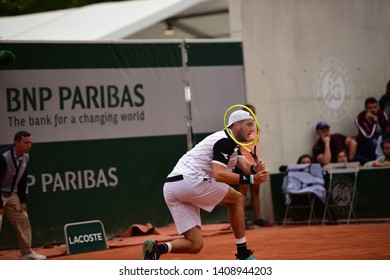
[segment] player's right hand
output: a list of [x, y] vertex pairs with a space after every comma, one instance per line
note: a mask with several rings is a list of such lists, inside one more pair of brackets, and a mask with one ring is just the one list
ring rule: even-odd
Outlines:
[[265, 182], [269, 180], [269, 171], [267, 170], [264, 170], [260, 171], [253, 175], [254, 177], [253, 176], [254, 182], [254, 184], [260, 184]]

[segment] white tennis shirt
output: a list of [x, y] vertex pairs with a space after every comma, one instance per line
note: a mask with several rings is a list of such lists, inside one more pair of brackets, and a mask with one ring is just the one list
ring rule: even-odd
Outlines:
[[196, 145], [189, 151], [181, 157], [171, 173], [172, 174], [180, 174], [187, 176], [201, 178], [213, 178], [213, 169], [212, 164], [215, 163], [226, 167], [226, 168], [232, 172], [237, 162], [237, 157], [242, 156], [236, 143], [229, 137], [225, 131], [218, 131], [208, 136]]

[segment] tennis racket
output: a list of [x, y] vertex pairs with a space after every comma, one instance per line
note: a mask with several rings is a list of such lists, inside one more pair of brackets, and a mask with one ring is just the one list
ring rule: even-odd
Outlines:
[[[224, 123], [225, 129], [232, 140], [237, 144], [242, 147], [251, 154], [257, 164], [259, 160], [256, 154], [256, 152], [257, 144], [260, 131], [260, 129], [257, 118], [251, 109], [244, 105], [238, 104], [236, 104], [227, 109], [224, 115]], [[254, 139], [250, 142], [241, 142], [236, 139], [235, 138], [233, 134], [228, 127], [228, 121], [230, 114], [237, 110], [244, 110], [250, 113], [256, 125], [256, 135]], [[248, 146], [253, 144], [254, 145], [254, 149], [255, 150], [251, 151]]]

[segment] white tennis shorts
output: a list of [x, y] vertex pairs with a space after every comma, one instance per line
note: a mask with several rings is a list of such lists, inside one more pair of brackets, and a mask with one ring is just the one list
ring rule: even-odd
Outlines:
[[[230, 186], [224, 183], [217, 182], [213, 179], [209, 179], [205, 181], [201, 178], [196, 178], [184, 177], [183, 180], [172, 182], [166, 182], [163, 191], [165, 200], [175, 223], [178, 233], [181, 234], [194, 227], [197, 226], [201, 227], [200, 209], [210, 212], [223, 200]], [[171, 174], [170, 177], [178, 174]]]

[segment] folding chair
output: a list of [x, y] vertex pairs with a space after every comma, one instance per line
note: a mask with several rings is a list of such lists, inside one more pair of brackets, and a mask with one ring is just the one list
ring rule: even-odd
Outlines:
[[[309, 209], [308, 225], [310, 225], [313, 217], [315, 216], [315, 202], [317, 197], [323, 202], [325, 202], [325, 184], [322, 169], [320, 164], [316, 163], [314, 164], [297, 164], [287, 165], [286, 169], [286, 173], [283, 180], [282, 189], [285, 195], [285, 203], [286, 207], [284, 221], [283, 223], [285, 226], [288, 216], [293, 217], [292, 209]], [[306, 202], [301, 200], [306, 199]]]
[[[348, 211], [347, 220], [347, 224], [349, 224], [352, 214], [356, 217], [354, 210], [354, 205], [356, 194], [357, 177], [360, 167], [360, 162], [349, 162], [347, 163], [330, 163], [328, 171], [329, 177], [329, 181], [325, 203], [325, 207], [323, 215], [322, 224], [324, 224], [327, 216], [330, 220], [334, 220], [331, 209], [334, 208], [344, 208]], [[344, 174], [353, 174], [353, 180], [351, 184], [350, 183], [351, 181], [341, 177]], [[338, 180], [338, 178], [342, 178]]]

